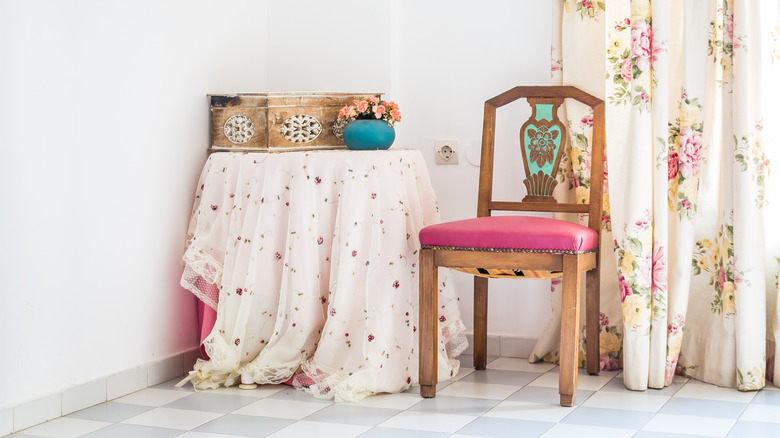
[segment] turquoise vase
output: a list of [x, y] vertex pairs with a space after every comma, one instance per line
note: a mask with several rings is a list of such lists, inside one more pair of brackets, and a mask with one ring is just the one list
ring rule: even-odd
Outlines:
[[383, 120], [369, 119], [361, 119], [353, 121], [346, 125], [343, 131], [343, 140], [347, 147], [352, 150], [367, 150], [388, 149], [394, 141], [395, 137], [395, 132], [393, 127]]

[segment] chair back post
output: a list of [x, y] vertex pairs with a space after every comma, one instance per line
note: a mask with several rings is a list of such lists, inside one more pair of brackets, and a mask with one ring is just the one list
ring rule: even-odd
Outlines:
[[496, 116], [496, 107], [490, 101], [486, 101], [484, 107], [483, 130], [481, 152], [478, 197], [477, 217], [485, 217], [491, 215], [490, 204], [492, 200], [492, 189], [494, 158], [495, 128]]
[[593, 107], [594, 114], [593, 123], [593, 130], [591, 150], [591, 168], [590, 181], [591, 183], [589, 195], [588, 227], [595, 230], [598, 234], [600, 242], [601, 237], [603, 200], [604, 151], [605, 147], [605, 106], [602, 100], [602, 102]]

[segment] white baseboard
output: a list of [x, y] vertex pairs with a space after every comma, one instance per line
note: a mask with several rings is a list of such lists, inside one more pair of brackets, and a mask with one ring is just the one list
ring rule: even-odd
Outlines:
[[85, 383], [71, 388], [11, 407], [0, 409], [0, 437], [8, 435], [65, 415], [118, 398], [139, 390], [147, 388], [178, 377], [182, 377], [192, 370], [193, 365], [200, 354], [199, 348], [195, 348], [175, 355]]
[[[532, 338], [525, 338], [517, 336], [503, 335], [487, 335], [487, 352], [488, 356], [495, 356], [521, 358], [529, 358], [538, 339]], [[473, 333], [465, 333], [469, 344], [462, 354], [473, 355]]]

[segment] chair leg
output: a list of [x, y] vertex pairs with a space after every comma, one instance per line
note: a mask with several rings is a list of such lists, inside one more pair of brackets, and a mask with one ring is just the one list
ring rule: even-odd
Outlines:
[[438, 300], [438, 275], [437, 268], [434, 264], [434, 249], [421, 249], [419, 260], [420, 264], [419, 271], [420, 278], [419, 291], [419, 380], [421, 396], [427, 398], [435, 397], [436, 391], [438, 365], [437, 361], [438, 335], [438, 320], [437, 316]]
[[599, 330], [600, 326], [600, 322], [599, 318], [600, 314], [600, 276], [599, 269], [594, 269], [586, 272], [586, 331], [587, 353], [587, 370], [590, 375], [598, 375], [600, 370], [600, 335]]
[[482, 370], [486, 369], [487, 353], [487, 333], [488, 289], [488, 278], [474, 276], [474, 341], [473, 356], [474, 366], [476, 370]]
[[565, 406], [573, 406], [577, 382], [579, 338], [579, 321], [580, 311], [579, 307], [580, 293], [580, 256], [565, 254], [563, 259], [562, 299], [561, 316], [561, 333], [559, 361], [560, 368], [559, 383], [560, 405]]

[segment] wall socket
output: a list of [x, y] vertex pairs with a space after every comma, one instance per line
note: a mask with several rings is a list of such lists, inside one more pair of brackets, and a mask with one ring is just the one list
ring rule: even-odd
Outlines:
[[458, 144], [457, 140], [435, 140], [434, 144], [435, 162], [437, 164], [458, 164]]

